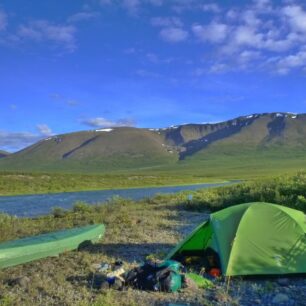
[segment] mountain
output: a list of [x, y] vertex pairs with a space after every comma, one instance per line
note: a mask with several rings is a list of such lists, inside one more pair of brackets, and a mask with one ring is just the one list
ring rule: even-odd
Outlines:
[[156, 133], [151, 132], [147, 129], [141, 129], [126, 127], [121, 128], [105, 129], [78, 132], [54, 136], [45, 139], [5, 158], [5, 163], [1, 159], [0, 169], [25, 170], [35, 170], [50, 171], [54, 170], [81, 171], [99, 171], [128, 168], [137, 168], [145, 166], [154, 166], [162, 164], [166, 164], [177, 160], [177, 154], [169, 151], [167, 147], [162, 144], [162, 138]]
[[172, 167], [212, 160], [217, 161], [226, 160], [226, 164], [233, 160], [243, 160], [247, 162], [253, 158], [262, 158], [266, 162], [270, 159], [275, 163], [275, 159], [297, 157], [306, 159], [306, 114], [274, 113], [264, 113], [240, 117], [220, 123], [198, 124], [187, 124], [158, 129], [151, 129], [124, 127], [78, 132], [54, 136], [41, 141], [16, 153], [10, 155], [0, 161], [0, 169], [11, 170], [92, 172], [98, 172], [128, 169], [152, 168], [159, 166]]
[[7, 156], [11, 153], [5, 152], [7, 151], [0, 150], [0, 158], [2, 158]]
[[278, 150], [282, 151], [293, 150], [306, 150], [306, 114], [302, 114], [298, 115], [286, 113], [264, 113], [245, 116], [224, 122], [213, 124], [191, 124], [174, 127], [171, 129], [166, 129], [163, 133], [168, 142], [180, 148], [179, 159], [182, 160], [190, 158], [197, 158], [203, 155], [214, 154], [228, 154], [251, 151], [254, 152], [265, 152], [271, 150]]

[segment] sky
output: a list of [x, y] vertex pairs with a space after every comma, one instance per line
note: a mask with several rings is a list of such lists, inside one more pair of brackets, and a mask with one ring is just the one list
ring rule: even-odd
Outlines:
[[178, 0], [0, 0], [0, 149], [12, 152], [19, 150], [41, 139], [60, 133], [118, 126], [129, 126], [155, 128], [187, 123], [217, 122], [248, 114], [268, 112], [306, 113], [306, 1], [290, 0], [225, 1]]

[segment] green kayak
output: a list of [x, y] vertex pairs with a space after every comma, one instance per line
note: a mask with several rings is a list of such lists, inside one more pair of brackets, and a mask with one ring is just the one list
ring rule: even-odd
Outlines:
[[66, 251], [77, 249], [80, 244], [85, 241], [89, 241], [96, 242], [103, 237], [105, 231], [105, 227], [102, 223], [97, 225], [92, 225], [55, 232], [29, 237], [22, 239], [5, 242], [0, 244], [0, 268], [3, 268], [13, 266], [49, 256], [55, 256]]

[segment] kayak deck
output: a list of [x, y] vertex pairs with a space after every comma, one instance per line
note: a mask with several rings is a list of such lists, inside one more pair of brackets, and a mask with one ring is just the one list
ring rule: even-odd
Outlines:
[[77, 249], [80, 244], [85, 241], [89, 241], [96, 242], [103, 237], [105, 231], [105, 227], [102, 223], [97, 225], [90, 225], [83, 227], [74, 228], [25, 238], [6, 242], [0, 244], [0, 268], [3, 268], [13, 266], [49, 256], [56, 256], [64, 252]]

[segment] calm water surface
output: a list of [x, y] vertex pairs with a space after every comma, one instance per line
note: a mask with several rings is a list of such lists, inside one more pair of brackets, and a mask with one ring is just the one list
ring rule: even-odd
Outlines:
[[210, 184], [212, 183], [182, 186], [162, 187], [142, 188], [120, 189], [93, 191], [70, 192], [51, 194], [32, 195], [10, 196], [0, 196], [0, 212], [21, 217], [32, 217], [49, 214], [52, 210], [53, 207], [59, 207], [70, 210], [77, 201], [83, 201], [92, 205], [105, 202], [112, 197], [117, 196], [134, 200], [138, 200], [149, 197], [152, 197], [158, 194], [176, 193], [182, 191], [195, 190], [203, 188], [215, 187], [230, 184], [233, 182], [216, 184], [218, 183]]

